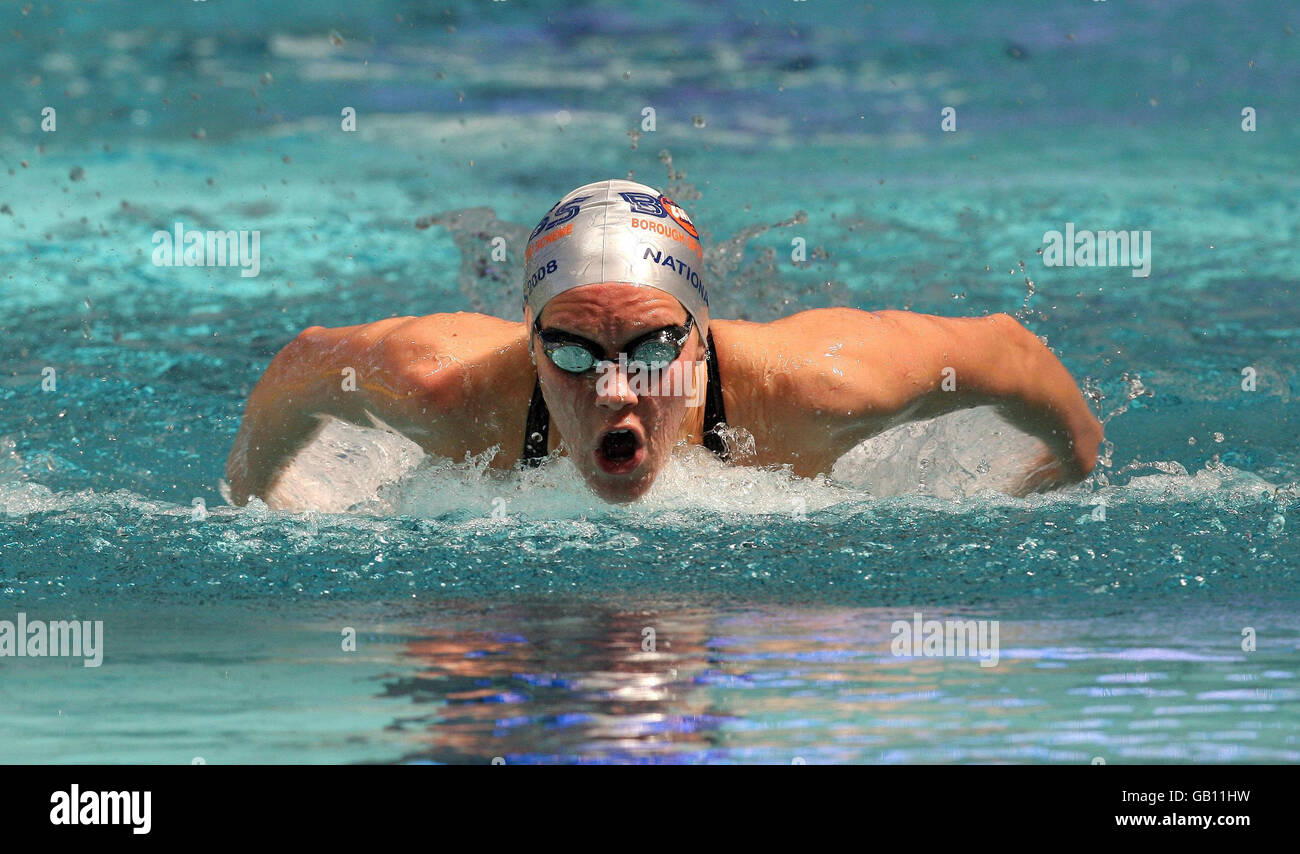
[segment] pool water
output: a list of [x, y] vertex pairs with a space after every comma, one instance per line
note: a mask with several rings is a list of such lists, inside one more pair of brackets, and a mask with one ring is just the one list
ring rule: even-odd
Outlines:
[[[1300, 761], [1300, 551], [1294, 543], [1300, 453], [1293, 390], [1300, 378], [1298, 13], [1273, 3], [818, 3], [492, 4], [119, 2], [7, 8], [0, 113], [0, 619], [103, 620], [104, 662], [0, 657], [0, 762], [778, 762], [1268, 762]], [[220, 479], [246, 396], [275, 352], [302, 328], [463, 309], [518, 316], [522, 237], [571, 186], [626, 174], [667, 189], [704, 229], [715, 316], [767, 320], [803, 308], [838, 304], [959, 315], [1013, 312], [1056, 350], [1107, 424], [1102, 466], [1081, 486], [1019, 500], [994, 491], [1035, 444], [980, 409], [893, 431], [852, 452], [825, 478], [723, 466], [705, 453], [681, 453], [642, 503], [612, 508], [589, 495], [565, 460], [526, 474], [497, 475], [478, 461], [429, 460], [393, 436], [333, 424], [295, 466], [283, 496], [310, 511], [227, 506]], [[196, 229], [261, 231], [260, 269], [154, 266], [152, 235], [179, 222]], [[1044, 232], [1081, 228], [1150, 230], [1151, 276], [1116, 267], [1045, 267]], [[923, 619], [998, 621], [998, 661], [895, 653], [895, 623]], [[956, 132], [940, 129], [943, 107], [955, 108]]]

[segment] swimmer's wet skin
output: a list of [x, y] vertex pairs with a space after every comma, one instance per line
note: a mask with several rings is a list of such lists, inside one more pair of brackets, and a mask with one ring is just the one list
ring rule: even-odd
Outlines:
[[[762, 466], [788, 464], [801, 477], [829, 473], [835, 460], [862, 441], [900, 424], [974, 406], [992, 405], [1016, 427], [1042, 439], [1052, 452], [1025, 472], [1015, 494], [1051, 489], [1084, 479], [1094, 466], [1103, 431], [1066, 368], [1034, 335], [1006, 313], [971, 319], [843, 308], [808, 310], [768, 323], [710, 319], [698, 235], [686, 212], [652, 187], [614, 179], [578, 187], [556, 204], [529, 237], [523, 323], [467, 313], [392, 318], [358, 326], [306, 329], [276, 356], [251, 394], [226, 468], [233, 501], [243, 505], [251, 496], [268, 497], [289, 461], [312, 440], [324, 415], [367, 426], [379, 421], [415, 441], [429, 454], [456, 459], [498, 449], [490, 464], [507, 469], [526, 459], [540, 411], [530, 405], [539, 389], [545, 449], [570, 456], [591, 490], [609, 502], [633, 501], [647, 491], [679, 442], [715, 444], [708, 421], [723, 411], [726, 423], [753, 434], [755, 454], [736, 463]], [[645, 352], [666, 354], [682, 366], [710, 358], [715, 403], [678, 393], [638, 394], [630, 376]], [[357, 390], [344, 392], [340, 378], [347, 367], [356, 370]], [[943, 390], [945, 375], [955, 378], [956, 390]], [[678, 352], [675, 335], [690, 329]], [[574, 348], [553, 346], [555, 340], [574, 342]], [[645, 349], [647, 339], [667, 349]]]

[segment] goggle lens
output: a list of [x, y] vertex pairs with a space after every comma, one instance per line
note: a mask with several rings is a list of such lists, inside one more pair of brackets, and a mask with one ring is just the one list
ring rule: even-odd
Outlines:
[[[693, 323], [693, 318], [688, 317], [686, 327], [680, 327], [680, 338], [674, 339], [672, 331], [665, 329], [655, 338], [643, 341], [635, 346], [630, 354], [629, 367], [639, 370], [645, 368], [662, 370], [675, 361], [680, 355]], [[573, 374], [584, 374], [603, 361], [600, 354], [594, 352], [585, 345], [571, 341], [544, 342], [543, 349], [549, 359], [560, 369]], [[538, 328], [538, 332], [545, 336], [545, 332]]]
[[632, 354], [633, 362], [643, 364], [652, 369], [662, 369], [668, 367], [680, 354], [682, 348], [673, 341], [663, 340], [645, 342], [638, 346]]
[[555, 365], [564, 371], [577, 374], [582, 373], [590, 369], [596, 361], [587, 349], [577, 344], [566, 344], [555, 347], [547, 347], [546, 352], [548, 356]]

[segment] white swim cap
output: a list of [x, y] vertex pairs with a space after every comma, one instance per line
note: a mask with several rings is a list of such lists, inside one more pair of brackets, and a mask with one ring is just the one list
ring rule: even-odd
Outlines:
[[676, 298], [693, 317], [703, 339], [707, 335], [709, 319], [707, 291], [703, 279], [703, 258], [698, 232], [686, 212], [654, 188], [627, 180], [614, 179], [587, 184], [568, 193], [552, 208], [531, 233], [526, 251], [524, 306], [532, 309], [534, 318], [539, 317], [545, 304], [562, 292], [587, 284], [619, 282], [656, 288]]

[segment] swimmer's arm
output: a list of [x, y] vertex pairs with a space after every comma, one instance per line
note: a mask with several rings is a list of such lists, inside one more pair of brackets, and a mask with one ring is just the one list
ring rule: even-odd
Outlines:
[[[1103, 430], [1067, 369], [1036, 336], [1008, 314], [976, 318], [950, 318], [899, 311], [871, 312], [870, 329], [862, 341], [858, 388], [867, 398], [858, 402], [873, 424], [873, 433], [903, 423], [930, 418], [964, 408], [990, 404], [1015, 427], [1044, 441], [1053, 457], [1038, 460], [1016, 492], [1024, 493], [1081, 481], [1094, 469]], [[878, 367], [887, 365], [882, 378]]]
[[[267, 497], [294, 456], [311, 442], [328, 416], [371, 427], [371, 414], [399, 430], [416, 429], [421, 409], [416, 395], [402, 382], [402, 371], [391, 371], [386, 363], [394, 360], [393, 346], [385, 338], [408, 318], [395, 318], [376, 323], [333, 329], [309, 327], [276, 355], [251, 393], [225, 469], [233, 503], [244, 505], [251, 496]], [[373, 377], [390, 378], [387, 383], [377, 384]]]

